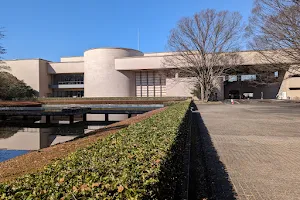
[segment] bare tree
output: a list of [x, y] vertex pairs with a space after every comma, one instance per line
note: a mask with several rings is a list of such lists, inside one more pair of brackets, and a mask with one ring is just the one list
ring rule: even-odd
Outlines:
[[293, 73], [298, 73], [299, 71], [300, 55], [300, 0], [255, 0], [251, 16], [249, 20], [249, 24], [246, 29], [247, 31], [247, 35], [250, 39], [249, 44], [250, 48], [259, 52], [262, 58], [270, 64], [260, 69], [266, 73], [274, 71], [281, 71]]
[[[2, 69], [9, 69], [9, 67], [5, 65], [6, 64], [2, 61], [2, 57], [1, 55], [5, 54], [6, 52], [6, 50], [1, 44], [0, 42], [0, 71]], [[4, 38], [3, 30], [0, 26], [0, 40]]]
[[207, 101], [215, 87], [218, 78], [234, 67], [239, 60], [239, 56], [234, 53], [238, 50], [240, 42], [240, 38], [242, 30], [241, 20], [242, 18], [240, 14], [236, 12], [223, 11], [219, 12], [208, 9], [195, 14], [191, 17], [187, 17], [183, 18], [178, 22], [177, 27], [172, 30], [168, 41], [167, 49], [171, 52], [170, 55], [165, 56], [163, 63], [166, 68], [174, 68], [186, 77], [192, 77], [191, 82], [195, 87], [199, 87], [202, 101]]

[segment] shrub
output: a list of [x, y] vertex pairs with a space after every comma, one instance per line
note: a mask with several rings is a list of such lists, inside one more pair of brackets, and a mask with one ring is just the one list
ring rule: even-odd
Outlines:
[[0, 99], [7, 100], [18, 99], [27, 98], [31, 98], [35, 96], [37, 94], [36, 93], [31, 87], [26, 85], [23, 81], [18, 80], [16, 77], [11, 74], [7, 72], [0, 72]]
[[187, 124], [188, 116], [189, 102], [185, 101], [171, 106], [164, 111], [157, 114], [139, 123], [134, 124], [85, 148], [78, 150], [67, 157], [45, 167], [41, 172], [24, 176], [10, 183], [4, 184], [0, 184], [0, 199], [92, 199], [174, 199], [180, 189], [182, 182], [184, 166], [185, 142], [188, 131]]

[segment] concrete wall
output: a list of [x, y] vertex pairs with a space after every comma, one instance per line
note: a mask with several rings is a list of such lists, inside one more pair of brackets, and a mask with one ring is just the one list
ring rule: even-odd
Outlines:
[[132, 49], [118, 48], [102, 48], [98, 49], [93, 49], [89, 50], [84, 53], [84, 77], [85, 83], [84, 87], [85, 93], [85, 97], [126, 97], [135, 95], [135, 86], [134, 88], [135, 73], [131, 71], [124, 71], [120, 72], [115, 69], [115, 60], [116, 58], [136, 56], [141, 56], [144, 54], [138, 51]]
[[76, 56], [74, 57], [61, 57], [60, 62], [83, 62], [84, 61], [84, 57], [82, 56]]
[[[35, 91], [39, 92], [41, 83], [40, 82], [40, 60], [38, 59], [35, 59], [31, 60], [13, 60], [5, 61], [6, 65], [10, 67], [10, 69], [8, 72], [15, 76], [20, 80], [22, 80], [28, 85], [32, 87]], [[44, 87], [42, 92], [44, 95], [45, 90], [44, 89]], [[49, 86], [46, 83], [47, 87]]]
[[[195, 82], [196, 81], [192, 78], [182, 78], [178, 77], [180, 78], [167, 78], [166, 81], [166, 96], [188, 97], [192, 97], [194, 96], [192, 93], [194, 88]], [[215, 90], [216, 91], [212, 92], [217, 94], [217, 100], [223, 100], [224, 98], [224, 90], [223, 77], [219, 77], [215, 82]], [[215, 95], [213, 94], [212, 94], [214, 98], [215, 100]]]
[[51, 74], [68, 73], [84, 73], [84, 62], [68, 62], [58, 63], [50, 62], [48, 68], [48, 73]]
[[155, 69], [159, 69], [164, 68], [162, 64], [163, 58], [164, 57], [159, 56], [151, 57], [153, 56], [149, 56], [147, 57], [143, 57], [116, 59], [115, 62], [115, 69], [118, 70], [138, 70]]
[[192, 97], [193, 95], [191, 94], [193, 87], [193, 79], [187, 78], [167, 78], [166, 81], [166, 96], [170, 96], [185, 97]]
[[[292, 71], [290, 72], [286, 72], [284, 76], [284, 78], [280, 87], [279, 94], [278, 92], [279, 98], [282, 98], [284, 96], [283, 93], [286, 93], [286, 97], [290, 99], [296, 100], [300, 100], [300, 89], [299, 91], [300, 85], [300, 77], [295, 77], [291, 77], [289, 76], [299, 74], [300, 75], [300, 72], [296, 71]], [[293, 89], [294, 87], [294, 91]]]
[[47, 97], [51, 95], [51, 89], [49, 89], [49, 85], [51, 84], [51, 77], [48, 73], [48, 68], [49, 66], [48, 61], [43, 60], [39, 60], [39, 96], [42, 97]]
[[[219, 100], [217, 101], [223, 100], [225, 99], [224, 92], [225, 92], [224, 89], [224, 78], [222, 77], [218, 77], [215, 82], [214, 85], [215, 85], [215, 89], [214, 93], [217, 93], [217, 96], [215, 100]], [[213, 93], [212, 95], [214, 95]], [[215, 96], [214, 97], [215, 99]]]
[[[145, 54], [145, 56], [141, 57], [128, 58], [124, 58], [116, 59], [116, 69], [119, 70], [135, 70], [152, 69], [156, 69], [165, 68], [162, 64], [163, 61], [165, 56], [169, 56], [173, 54], [171, 53], [153, 53], [151, 54]], [[234, 53], [238, 58], [238, 62], [237, 62], [233, 64], [240, 65], [252, 65], [269, 64], [268, 60], [265, 59], [260, 53], [253, 51], [246, 51], [242, 52], [238, 52]], [[280, 59], [280, 55], [275, 55], [278, 60], [278, 61], [290, 63], [287, 59], [281, 58]], [[169, 66], [168, 66], [167, 68], [173, 68]]]

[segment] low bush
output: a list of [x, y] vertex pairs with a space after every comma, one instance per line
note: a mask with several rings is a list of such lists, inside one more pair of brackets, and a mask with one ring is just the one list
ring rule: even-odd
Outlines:
[[139, 123], [134, 124], [124, 129], [113, 135], [107, 137], [86, 148], [80, 149], [63, 159], [57, 161], [45, 167], [41, 172], [24, 176], [12, 182], [4, 184], [0, 184], [0, 199], [174, 199], [181, 187], [183, 175], [185, 141], [189, 131], [187, 125], [190, 102], [186, 101], [170, 106], [164, 111], [157, 114]]

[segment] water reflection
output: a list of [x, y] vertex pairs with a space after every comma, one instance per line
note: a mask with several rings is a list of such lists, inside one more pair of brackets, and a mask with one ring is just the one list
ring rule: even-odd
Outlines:
[[61, 117], [56, 117], [51, 119], [51, 124], [47, 124], [43, 123], [45, 119], [36, 119], [32, 118], [25, 120], [18, 118], [13, 118], [9, 120], [0, 122], [0, 162], [7, 160], [16, 156], [24, 154], [32, 150], [37, 150], [51, 146], [60, 143], [66, 142], [90, 132], [98, 129], [115, 122], [115, 121], [108, 122], [98, 121], [88, 121], [84, 123], [79, 119], [75, 119], [75, 124], [69, 124], [68, 119]]

